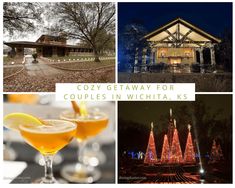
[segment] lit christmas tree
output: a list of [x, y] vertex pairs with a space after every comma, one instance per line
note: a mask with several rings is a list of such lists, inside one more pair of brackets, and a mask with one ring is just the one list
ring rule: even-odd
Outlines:
[[188, 130], [189, 130], [187, 139], [185, 151], [184, 156], [184, 162], [189, 163], [195, 163], [196, 161], [195, 156], [195, 152], [194, 147], [192, 141], [191, 130], [190, 132], [191, 127], [192, 126], [188, 125]]
[[224, 159], [222, 150], [220, 144], [218, 144], [217, 148], [220, 158], [220, 160]]
[[213, 140], [213, 142], [211, 152], [210, 159], [210, 163], [214, 163], [219, 161], [223, 159], [223, 155], [222, 150], [220, 144], [218, 144], [218, 147], [215, 140]]
[[176, 126], [176, 120], [174, 120], [174, 123], [175, 127], [173, 136], [172, 145], [170, 149], [170, 158], [169, 163], [181, 163], [183, 162], [183, 158], [180, 144], [179, 140], [178, 133]]
[[153, 164], [157, 162], [157, 155], [156, 153], [155, 144], [153, 130], [153, 123], [151, 123], [151, 129], [149, 139], [147, 148], [144, 161], [145, 164]]
[[170, 114], [168, 126], [168, 134], [167, 132], [169, 147], [173, 146], [172, 145], [173, 138], [174, 128], [175, 130], [174, 122], [172, 116], [172, 110], [170, 107]]
[[169, 146], [168, 139], [167, 135], [165, 133], [164, 138], [162, 150], [161, 157], [161, 163], [168, 163], [170, 155], [170, 150]]
[[219, 160], [219, 155], [218, 150], [216, 145], [216, 141], [214, 140], [213, 140], [212, 148], [211, 149], [210, 162], [217, 162], [215, 161]]

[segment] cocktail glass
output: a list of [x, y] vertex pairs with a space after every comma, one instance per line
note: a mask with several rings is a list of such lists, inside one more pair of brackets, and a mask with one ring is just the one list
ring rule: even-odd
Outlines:
[[99, 111], [88, 111], [88, 113], [86, 116], [82, 116], [75, 113], [71, 111], [65, 111], [63, 112], [62, 112], [60, 117], [61, 119], [76, 123], [77, 125], [77, 131], [75, 136], [78, 142], [78, 162], [74, 164], [70, 164], [66, 165], [62, 168], [61, 175], [67, 180], [71, 182], [84, 183], [91, 183], [98, 180], [100, 178], [101, 174], [99, 170], [89, 165], [84, 163], [84, 151], [86, 146], [86, 142], [90, 137], [94, 137], [107, 127], [108, 123], [108, 117], [106, 114]]
[[37, 150], [43, 155], [45, 162], [45, 176], [41, 179], [36, 181], [35, 183], [58, 183], [54, 177], [53, 174], [52, 166], [53, 160], [53, 156], [61, 149], [67, 145], [68, 145], [75, 135], [77, 126], [74, 123], [62, 120], [44, 120], [45, 124], [45, 125], [36, 126], [28, 125], [20, 125], [19, 129], [22, 136], [27, 143]]

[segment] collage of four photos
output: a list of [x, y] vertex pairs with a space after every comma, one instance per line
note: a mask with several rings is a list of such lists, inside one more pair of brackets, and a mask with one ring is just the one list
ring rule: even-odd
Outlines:
[[[3, 2], [3, 126], [3, 183], [12, 184], [27, 184], [31, 183], [48, 184], [56, 183], [141, 184], [189, 184], [233, 184], [233, 75], [233, 2], [227, 2], [118, 2], [16, 2]], [[112, 83], [120, 84], [195, 83], [195, 101], [70, 101], [56, 101], [56, 83], [91, 83], [95, 84]]]

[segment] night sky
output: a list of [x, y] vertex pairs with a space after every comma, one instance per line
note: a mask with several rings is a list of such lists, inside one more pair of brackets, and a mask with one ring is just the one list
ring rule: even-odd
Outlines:
[[[150, 126], [151, 121], [152, 121], [157, 124], [160, 118], [166, 116], [170, 117], [169, 116], [169, 110], [171, 107], [173, 111], [173, 115], [174, 115], [174, 111], [178, 109], [180, 106], [188, 105], [192, 105], [197, 102], [180, 101], [176, 102], [164, 102], [158, 101], [150, 102], [152, 101], [147, 101], [145, 102], [119, 102], [118, 105], [118, 115], [120, 119], [131, 121], [149, 126]], [[232, 112], [232, 99], [231, 95], [196, 95], [196, 101], [200, 101], [204, 103], [209, 110], [205, 113], [213, 113], [219, 110], [221, 110], [220, 116], [230, 117], [230, 116]]]
[[172, 108], [172, 116], [176, 121], [176, 126], [178, 130], [182, 151], [184, 151], [187, 138], [188, 128], [187, 130], [188, 124], [192, 125], [191, 129], [192, 137], [198, 141], [199, 146], [202, 156], [211, 151], [211, 146], [213, 139], [217, 139], [223, 149], [224, 154], [228, 160], [231, 160], [232, 134], [232, 95], [196, 95], [196, 101], [171, 101], [173, 102], [165, 101], [146, 101], [118, 102], [118, 127], [119, 149], [119, 154], [124, 150], [128, 150], [145, 151], [147, 146], [151, 121], [154, 125], [155, 142], [158, 153], [161, 153], [162, 145], [164, 136], [167, 132], [169, 124], [169, 109]]
[[175, 19], [179, 17], [187, 21], [209, 33], [215, 36], [220, 37], [224, 30], [232, 28], [232, 3], [118, 3], [118, 26], [119, 32], [128, 24], [135, 20], [141, 21], [144, 25], [148, 32], [150, 32]]
[[[164, 173], [165, 177], [167, 173], [166, 168], [162, 170], [161, 166], [156, 166], [152, 165], [151, 167], [143, 166], [143, 160], [132, 160], [130, 159], [136, 156], [132, 156], [140, 151], [146, 153], [151, 129], [150, 126], [152, 120], [154, 123], [153, 133], [154, 135], [154, 142], [157, 156], [159, 160], [162, 153], [164, 134], [168, 134], [169, 118], [169, 109], [172, 108], [173, 112], [173, 117], [177, 121], [176, 125], [178, 132], [178, 137], [181, 150], [184, 156], [188, 134], [187, 124], [192, 125], [191, 130], [192, 140], [196, 147], [194, 148], [196, 152], [201, 158], [202, 165], [205, 170], [206, 183], [213, 182], [232, 182], [232, 131], [232, 95], [224, 95], [220, 94], [208, 95], [202, 94], [204, 95], [196, 95], [196, 101], [188, 101], [166, 102], [154, 101], [118, 102], [118, 138], [119, 170], [120, 176], [134, 173], [141, 177], [141, 172], [144, 176], [147, 174], [153, 174], [150, 181], [154, 180], [153, 178], [156, 173]], [[208, 163], [213, 141], [214, 139], [218, 145], [220, 144], [223, 154], [225, 160], [218, 161], [220, 163], [210, 164]], [[188, 170], [192, 172], [192, 167]], [[218, 169], [215, 174], [214, 169]], [[168, 168], [170, 165], [164, 166]]]

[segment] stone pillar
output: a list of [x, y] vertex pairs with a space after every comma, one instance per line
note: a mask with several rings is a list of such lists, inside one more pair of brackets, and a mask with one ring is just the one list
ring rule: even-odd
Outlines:
[[38, 56], [39, 57], [43, 56], [43, 52], [42, 54], [43, 50], [40, 46], [39, 48], [36, 48], [36, 52]]
[[69, 51], [68, 48], [65, 48], [65, 56], [68, 56], [69, 55]]
[[12, 47], [10, 52], [9, 55], [11, 58], [12, 58], [16, 56], [16, 51], [14, 47]]
[[154, 64], [157, 64], [157, 58], [158, 60], [157, 52], [157, 48], [154, 48]]
[[16, 48], [16, 56], [24, 56], [24, 48]]
[[147, 58], [147, 49], [144, 48], [142, 52], [142, 60], [141, 64], [143, 65], [146, 64]]
[[200, 64], [204, 64], [203, 53], [203, 48], [201, 48], [199, 49], [200, 57]]
[[142, 53], [142, 57], [141, 68], [141, 72], [144, 71], [144, 73], [147, 69], [146, 64], [147, 66], [147, 49], [145, 48], [143, 48]]
[[196, 54], [197, 51], [194, 47], [193, 50], [193, 63], [196, 63], [197, 59], [196, 57], [198, 56], [196, 56], [197, 52]]
[[155, 52], [154, 54], [155, 48], [151, 48], [150, 51], [150, 64], [153, 65], [154, 63], [154, 56]]
[[214, 45], [211, 45], [210, 50], [211, 64], [211, 65], [215, 65], [216, 64], [215, 60], [215, 56]]

